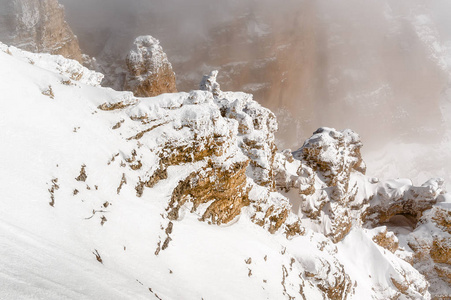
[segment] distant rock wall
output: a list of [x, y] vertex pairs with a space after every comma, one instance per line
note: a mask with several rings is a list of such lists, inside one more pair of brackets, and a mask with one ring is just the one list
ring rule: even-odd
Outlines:
[[0, 16], [0, 39], [4, 42], [32, 52], [56, 54], [82, 62], [83, 58], [77, 38], [74, 34], [65, 20], [65, 15], [63, 6], [56, 0], [3, 0], [0, 2], [2, 9]]

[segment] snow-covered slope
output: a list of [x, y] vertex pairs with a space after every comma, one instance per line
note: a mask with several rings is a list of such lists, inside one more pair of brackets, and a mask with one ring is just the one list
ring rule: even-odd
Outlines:
[[[359, 150], [361, 146], [358, 135], [350, 131], [340, 132], [324, 127], [297, 152], [276, 153], [274, 135], [277, 125], [274, 115], [254, 101], [249, 94], [220, 91], [213, 72], [202, 91], [161, 95], [153, 98], [137, 98], [128, 92], [119, 92], [97, 86], [102, 76], [61, 57], [28, 53], [0, 44], [0, 158], [0, 299], [332, 299], [429, 299], [428, 282], [407, 260], [414, 254], [410, 247], [388, 247], [398, 243], [397, 238], [383, 227], [363, 228], [364, 214], [380, 185], [364, 176]], [[343, 220], [346, 230], [334, 233]], [[289, 198], [276, 191], [282, 187], [282, 178], [285, 186], [283, 191]], [[298, 213], [291, 204], [300, 206]]]

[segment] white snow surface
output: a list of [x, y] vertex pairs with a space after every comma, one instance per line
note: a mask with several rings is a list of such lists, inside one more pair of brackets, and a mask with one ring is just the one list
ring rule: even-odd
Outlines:
[[99, 86], [104, 76], [103, 74], [90, 70], [82, 66], [81, 64], [74, 60], [67, 59], [60, 55], [53, 55], [42, 53], [33, 53], [21, 50], [13, 46], [8, 46], [0, 42], [0, 51], [9, 53], [18, 59], [24, 62], [27, 62], [40, 68], [44, 69], [53, 73], [57, 73], [63, 76], [62, 80], [66, 81], [69, 85], [71, 80], [79, 82], [88, 85], [95, 86]]
[[[170, 246], [155, 256], [157, 246], [166, 236], [164, 229], [169, 223], [163, 216], [177, 182], [204, 165], [204, 161], [168, 167], [168, 178], [145, 190], [142, 197], [137, 197], [135, 189], [137, 178], [135, 171], [121, 164], [135, 148], [143, 165], [142, 177], [156, 166], [157, 158], [153, 151], [164, 141], [171, 140], [176, 142], [190, 137], [191, 132], [174, 129], [194, 124], [200, 132], [223, 134], [229, 130], [236, 136], [237, 126], [236, 121], [221, 117], [218, 105], [209, 92], [166, 94], [153, 98], [135, 98], [129, 93], [98, 87], [102, 75], [83, 68], [75, 62], [57, 56], [27, 53], [0, 43], [0, 299], [304, 299], [299, 292], [302, 288], [305, 299], [322, 299], [327, 296], [315, 285], [333, 286], [344, 271], [351, 281], [349, 299], [387, 299], [398, 294], [390, 278], [401, 280], [402, 273], [415, 285], [425, 285], [423, 277], [405, 261], [374, 243], [372, 231], [356, 226], [343, 241], [334, 244], [321, 233], [307, 227], [305, 235], [287, 239], [282, 232], [270, 233], [250, 220], [249, 208], [244, 208], [240, 216], [228, 225], [218, 226], [199, 221], [199, 215], [184, 206], [180, 217], [174, 224]], [[144, 125], [130, 118], [145, 115], [150, 120], [162, 125], [139, 140], [129, 139], [143, 129]], [[131, 106], [122, 110], [104, 111], [97, 108], [100, 104], [120, 102]], [[240, 161], [245, 157], [232, 137], [229, 155]], [[251, 101], [245, 93], [223, 93], [229, 101]], [[256, 185], [250, 195], [255, 198], [269, 192], [268, 188]], [[86, 182], [76, 180], [82, 165], [86, 166]], [[430, 299], [430, 294], [419, 295], [412, 292], [412, 299]], [[272, 200], [287, 201], [281, 194], [272, 192]], [[118, 194], [117, 189], [124, 173], [127, 180]], [[118, 130], [111, 129], [117, 122], [123, 122]], [[70, 75], [75, 73], [82, 74], [77, 80]], [[55, 202], [53, 207], [49, 205], [53, 193]], [[51, 86], [53, 97], [45, 94]], [[102, 262], [97, 261], [95, 253], [100, 255]], [[102, 216], [108, 220], [101, 226]], [[314, 279], [305, 274], [315, 274]]]

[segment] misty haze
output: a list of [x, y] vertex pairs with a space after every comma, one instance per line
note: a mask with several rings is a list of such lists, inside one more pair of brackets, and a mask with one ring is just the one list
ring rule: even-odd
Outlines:
[[[0, 273], [0, 299], [173, 299], [451, 299], [451, 196], [445, 190], [451, 186], [451, 2], [444, 0], [340, 0], [241, 0], [0, 0], [0, 91], [3, 110], [0, 114], [0, 143], [5, 145], [0, 154], [4, 161], [0, 175], [7, 214], [0, 217], [0, 262], [8, 268]], [[24, 249], [32, 244], [38, 256], [35, 262]], [[28, 214], [19, 217], [19, 211], [31, 202]], [[74, 271], [73, 281], [62, 269], [59, 265]], [[21, 259], [14, 260], [7, 250], [16, 251]], [[45, 209], [32, 199], [45, 199]], [[54, 246], [30, 242], [31, 237]], [[44, 265], [49, 274], [43, 275], [39, 265]]]

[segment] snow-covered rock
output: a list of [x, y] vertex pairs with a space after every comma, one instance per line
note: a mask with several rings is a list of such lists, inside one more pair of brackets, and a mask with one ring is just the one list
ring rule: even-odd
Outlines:
[[239, 145], [242, 150], [250, 159], [250, 175], [257, 183], [274, 189], [273, 166], [276, 150], [274, 133], [277, 131], [277, 121], [275, 115], [269, 110], [263, 107], [253, 100], [251, 94], [222, 92], [219, 85], [216, 80], [218, 72], [213, 70], [209, 75], [204, 75], [200, 84], [200, 88], [211, 93], [219, 106], [222, 116], [236, 121], [238, 125], [238, 135]]
[[449, 287], [451, 275], [450, 197], [444, 189], [444, 180], [440, 178], [432, 178], [420, 186], [414, 186], [410, 179], [381, 180], [364, 176], [366, 169], [360, 154], [361, 143], [359, 138], [354, 132], [347, 130], [341, 132], [328, 128], [321, 128], [298, 150], [294, 152], [288, 149], [276, 154], [274, 167], [276, 188], [289, 197], [292, 203], [298, 203], [299, 207], [298, 213], [304, 226], [330, 237], [339, 246], [356, 234], [352, 231], [364, 223], [367, 228], [383, 225], [388, 225], [368, 230], [365, 238], [369, 238], [377, 245], [391, 252], [397, 257], [410, 263], [428, 279], [428, 284], [416, 282], [416, 275], [398, 263], [396, 259], [390, 261], [396, 269], [405, 269], [399, 273], [390, 275], [390, 279], [400, 293], [409, 298], [415, 299], [429, 287], [432, 296], [438, 299], [445, 299], [451, 295]]
[[408, 245], [414, 252], [412, 259], [413, 266], [426, 276], [427, 280], [431, 285], [430, 291], [433, 297], [437, 299], [446, 299], [451, 297], [451, 291], [450, 287], [451, 283], [451, 202], [448, 194], [444, 199], [439, 199], [444, 202], [437, 203], [429, 210], [425, 211], [419, 222], [419, 224], [413, 232], [404, 237]]
[[334, 242], [341, 241], [351, 229], [354, 224], [359, 224], [361, 215], [365, 207], [364, 198], [359, 193], [359, 188], [363, 190], [365, 185], [364, 175], [366, 167], [361, 157], [360, 150], [362, 144], [358, 135], [350, 130], [338, 131], [331, 128], [319, 128], [304, 144], [300, 149], [291, 153], [289, 149], [277, 154], [275, 169], [276, 186], [287, 193], [293, 188], [296, 192], [288, 194], [292, 201], [299, 204], [299, 215], [308, 217], [309, 222], [314, 222], [319, 231], [332, 238]]
[[212, 70], [209, 75], [204, 75], [201, 82], [199, 86], [200, 90], [205, 90], [213, 93], [214, 96], [219, 97], [221, 92], [220, 88], [220, 84], [217, 81], [218, 70]]
[[446, 192], [444, 189], [444, 180], [440, 178], [435, 178], [429, 180], [420, 186], [414, 186], [410, 180], [406, 179], [387, 180], [378, 183], [376, 189], [375, 194], [371, 197], [370, 206], [365, 217], [366, 221], [375, 224], [387, 222], [395, 215], [403, 215], [410, 216], [416, 223], [422, 216], [423, 212], [432, 208], [434, 204], [438, 201], [438, 197]]
[[168, 93], [177, 92], [176, 88], [175, 75], [165, 53], [162, 48], [159, 41], [151, 36], [140, 36], [135, 39], [133, 46], [126, 58], [127, 71], [124, 89], [132, 91], [137, 97], [147, 97], [156, 96], [163, 93]]

